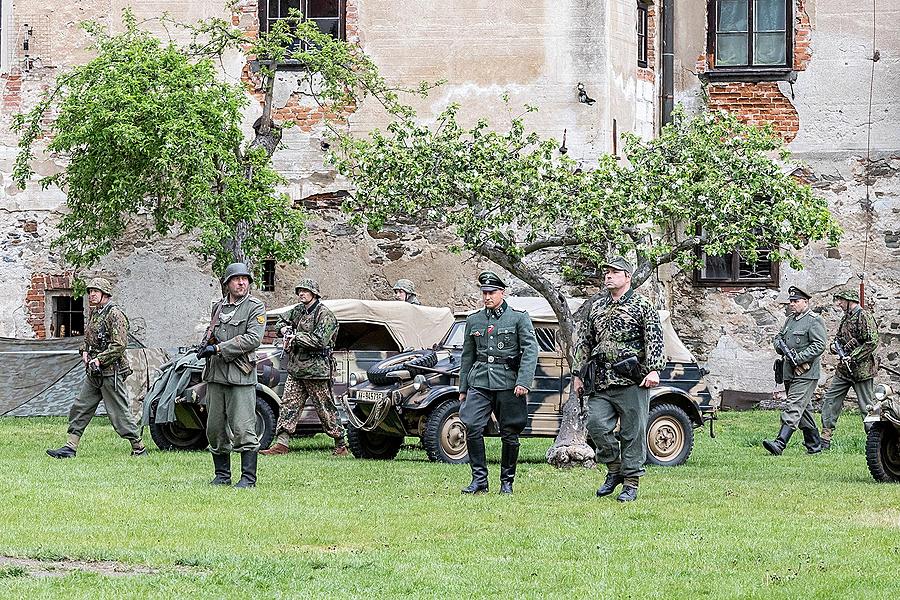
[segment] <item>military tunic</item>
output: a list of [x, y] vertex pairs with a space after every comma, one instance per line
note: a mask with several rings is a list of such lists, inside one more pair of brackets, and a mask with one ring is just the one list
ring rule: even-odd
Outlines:
[[792, 430], [816, 428], [812, 415], [808, 408], [821, 373], [821, 356], [825, 349], [827, 340], [824, 322], [820, 317], [808, 309], [801, 315], [789, 316], [778, 334], [774, 338], [773, 343], [781, 340], [792, 350], [796, 352], [799, 364], [809, 364], [809, 370], [804, 373], [795, 373], [793, 364], [786, 356], [783, 360], [782, 371], [787, 397], [787, 405], [781, 416], [782, 422]]
[[[265, 327], [265, 308], [261, 301], [248, 294], [236, 303], [232, 303], [228, 295], [220, 301], [222, 305], [218, 322], [212, 331], [219, 352], [207, 358], [202, 380], [207, 382], [207, 435], [213, 454], [226, 454], [232, 451], [256, 451], [259, 446], [256, 430], [256, 350], [261, 344]], [[218, 304], [213, 307], [213, 315], [218, 308]]]
[[286, 370], [289, 374], [285, 385], [276, 433], [294, 433], [302, 415], [302, 410], [308, 399], [312, 403], [327, 435], [337, 440], [343, 440], [344, 434], [331, 388], [332, 370], [331, 352], [337, 337], [339, 325], [333, 313], [317, 298], [309, 307], [299, 302], [275, 325], [278, 330], [287, 325], [294, 329], [293, 338], [287, 352]]
[[[622, 473], [628, 485], [636, 486], [639, 477], [643, 475], [647, 449], [646, 444], [649, 409], [649, 388], [638, 386], [650, 372], [662, 370], [666, 364], [663, 333], [658, 312], [646, 298], [630, 289], [616, 301], [608, 294], [594, 303], [581, 329], [574, 362], [579, 365], [579, 373], [585, 373], [588, 361], [594, 362], [593, 392], [588, 398], [588, 415], [587, 428], [596, 446], [596, 461], [608, 465], [610, 473]], [[631, 357], [637, 358], [638, 365], [633, 378], [614, 371], [611, 365]], [[620, 428], [618, 434], [614, 433], [617, 423]]]
[[130, 409], [125, 380], [132, 372], [123, 356], [128, 342], [128, 319], [118, 306], [109, 301], [105, 306], [90, 310], [83, 343], [79, 351], [88, 353], [90, 360], [99, 359], [101, 374], [94, 374], [86, 364], [86, 376], [80, 392], [69, 413], [69, 434], [80, 437], [96, 412], [99, 404], [102, 400], [114, 429], [121, 437], [131, 442], [133, 447], [142, 446], [139, 429]]
[[[513, 390], [518, 386], [531, 389], [537, 365], [538, 345], [531, 320], [526, 311], [512, 310], [505, 301], [496, 309], [485, 308], [467, 316], [459, 378], [459, 391], [467, 395], [460, 409], [460, 417], [467, 428], [467, 443], [483, 443], [483, 432], [493, 411], [497, 419], [504, 444], [518, 446], [518, 436], [527, 424], [527, 407], [525, 397], [516, 397]], [[513, 364], [518, 359], [519, 365]]]
[[841, 413], [846, 396], [850, 389], [854, 389], [863, 418], [866, 413], [866, 406], [874, 402], [874, 376], [878, 367], [875, 352], [879, 343], [878, 331], [873, 316], [867, 311], [858, 305], [843, 316], [838, 328], [837, 338], [850, 359], [849, 364], [844, 361], [840, 361], [830, 385], [824, 396], [822, 410], [822, 421], [823, 429], [833, 430]]

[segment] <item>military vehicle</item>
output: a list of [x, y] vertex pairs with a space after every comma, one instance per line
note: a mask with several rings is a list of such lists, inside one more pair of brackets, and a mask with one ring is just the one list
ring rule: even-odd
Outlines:
[[[460, 316], [435, 348], [399, 354], [376, 364], [365, 373], [351, 374], [345, 409], [349, 417], [348, 443], [356, 458], [393, 459], [408, 435], [418, 437], [430, 460], [451, 463], [468, 462], [465, 429], [459, 417], [458, 378], [465, 326], [464, 315]], [[683, 464], [692, 452], [695, 429], [714, 418], [717, 410], [704, 380], [705, 370], [699, 366], [675, 333], [666, 311], [661, 311], [668, 362], [660, 377], [660, 385], [651, 390], [650, 415], [648, 431], [648, 463], [671, 466]], [[557, 339], [559, 327], [555, 316], [544, 299], [506, 297], [511, 307], [529, 312], [534, 324], [539, 345], [538, 367], [531, 390], [527, 397], [529, 421], [521, 436], [553, 438], [558, 434], [563, 414], [563, 406], [569, 395], [570, 372]], [[486, 435], [499, 435], [497, 424], [492, 420]], [[569, 301], [573, 311], [580, 301]]]
[[[900, 482], [900, 396], [890, 385], [882, 383], [875, 386], [875, 402], [869, 409], [863, 420], [867, 431], [866, 450], [866, 462], [872, 477], [878, 482]], [[900, 376], [900, 374], [883, 366], [881, 368]]]
[[[334, 313], [339, 323], [338, 337], [332, 355], [335, 364], [334, 393], [338, 397], [346, 392], [349, 372], [364, 370], [409, 348], [432, 345], [440, 339], [453, 320], [452, 312], [448, 308], [425, 307], [397, 301], [375, 301], [341, 299], [322, 301]], [[162, 450], [198, 450], [207, 448], [205, 384], [201, 379], [205, 361], [197, 359], [195, 350], [183, 349], [168, 363], [163, 365], [148, 394], [144, 406], [144, 423], [149, 426], [153, 442]], [[257, 349], [256, 417], [261, 448], [268, 448], [274, 438], [286, 374], [281, 367], [282, 347], [269, 344]], [[304, 408], [297, 435], [313, 435], [322, 431], [319, 420], [312, 406], [308, 405]], [[288, 306], [267, 312], [267, 330], [271, 333], [279, 316], [290, 310]]]

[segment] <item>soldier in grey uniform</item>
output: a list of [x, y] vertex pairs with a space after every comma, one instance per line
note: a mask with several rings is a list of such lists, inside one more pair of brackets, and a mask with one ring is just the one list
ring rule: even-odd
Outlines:
[[[619, 484], [623, 486], [617, 499], [620, 503], [637, 500], [639, 480], [645, 472], [649, 407], [649, 389], [660, 384], [659, 373], [666, 365], [663, 333], [658, 312], [644, 296], [637, 294], [631, 289], [632, 265], [622, 257], [614, 257], [603, 265], [604, 279], [607, 295], [595, 301], [581, 328], [574, 361], [579, 367], [573, 378], [574, 391], [580, 396], [584, 395], [585, 385], [589, 385], [587, 429], [596, 445], [596, 462], [607, 465], [607, 477], [595, 495], [602, 497], [612, 494]], [[618, 436], [614, 431], [619, 424]]]
[[416, 305], [422, 305], [416, 294], [413, 282], [407, 279], [399, 279], [393, 286], [394, 295], [396, 300]]
[[215, 475], [211, 485], [231, 485], [230, 453], [234, 450], [241, 454], [241, 477], [235, 487], [241, 488], [254, 487], [257, 480], [257, 455], [259, 444], [256, 429], [256, 349], [260, 346], [264, 333], [266, 319], [264, 303], [249, 294], [253, 278], [244, 263], [233, 263], [228, 266], [222, 279], [224, 297], [212, 309], [209, 343], [197, 353], [197, 357], [207, 359], [202, 378], [207, 384], [207, 434], [213, 459]]
[[826, 327], [822, 319], [810, 310], [810, 295], [798, 287], [792, 285], [788, 290], [791, 313], [773, 342], [777, 353], [782, 356], [781, 372], [787, 395], [787, 405], [781, 416], [781, 428], [775, 440], [766, 440], [762, 442], [765, 449], [774, 455], [781, 455], [794, 431], [799, 428], [803, 431], [805, 445], [809, 454], [819, 453], [822, 447], [817, 425], [809, 408], [820, 374], [820, 362], [827, 343]]
[[484, 271], [478, 276], [485, 308], [467, 316], [459, 378], [460, 418], [466, 427], [468, 452], [472, 475], [471, 484], [461, 490], [463, 494], [487, 493], [488, 489], [488, 474], [483, 433], [492, 413], [497, 417], [502, 442], [500, 486], [500, 494], [511, 494], [516, 470], [519, 447], [518, 436], [528, 423], [526, 396], [533, 381], [537, 364], [538, 346], [534, 328], [527, 312], [511, 309], [504, 299], [506, 285], [493, 271]]
[[111, 302], [112, 286], [106, 279], [97, 277], [88, 281], [87, 288], [90, 311], [83, 344], [80, 349], [86, 373], [85, 379], [80, 392], [69, 412], [68, 440], [60, 449], [47, 450], [48, 455], [60, 459], [75, 457], [82, 434], [95, 414], [99, 404], [102, 400], [114, 429], [123, 438], [131, 443], [133, 457], [146, 455], [147, 451], [142, 441], [139, 428], [130, 410], [125, 381], [132, 371], [123, 356], [128, 342], [128, 319], [119, 307]]

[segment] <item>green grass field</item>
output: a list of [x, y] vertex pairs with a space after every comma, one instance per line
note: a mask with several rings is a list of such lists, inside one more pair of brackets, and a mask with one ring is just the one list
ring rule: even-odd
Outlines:
[[807, 457], [797, 435], [782, 458], [768, 456], [758, 442], [776, 433], [777, 412], [722, 413], [715, 440], [700, 430], [690, 462], [680, 468], [649, 468], [636, 503], [623, 504], [593, 497], [603, 475], [595, 469], [556, 470], [543, 461], [551, 440], [525, 440], [514, 497], [496, 495], [500, 441], [489, 440], [492, 494], [473, 498], [458, 494], [469, 478], [468, 465], [429, 464], [423, 450], [405, 449], [394, 462], [331, 458], [329, 437], [294, 441], [295, 452], [283, 457], [260, 457], [259, 488], [245, 491], [209, 487], [213, 469], [208, 453], [154, 453], [145, 459], [132, 459], [105, 419], [97, 419], [88, 429], [76, 460], [55, 461], [43, 452], [64, 442], [65, 420], [0, 418], [0, 555], [54, 561], [116, 561], [120, 568], [43, 572], [13, 564], [0, 567], [0, 596], [12, 598], [294, 598], [317, 597], [417, 598], [480, 597], [565, 598], [888, 598], [900, 590], [893, 579], [900, 556], [900, 486], [877, 484], [868, 475], [863, 454], [864, 438], [858, 415], [845, 414], [831, 452]]

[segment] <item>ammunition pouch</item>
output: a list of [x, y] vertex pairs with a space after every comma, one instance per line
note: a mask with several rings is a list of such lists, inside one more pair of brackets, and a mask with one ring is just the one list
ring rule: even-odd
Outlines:
[[611, 368], [616, 374], [634, 381], [636, 384], [640, 384], [644, 377], [643, 370], [637, 356], [629, 356], [611, 364]]
[[582, 396], [590, 396], [595, 390], [595, 384], [597, 373], [597, 361], [593, 358], [586, 361], [578, 373], [577, 373], [583, 384], [583, 389]]
[[784, 384], [783, 370], [783, 366], [784, 358], [779, 358], [774, 361], [773, 369], [774, 373], [774, 379], [776, 384]]
[[505, 364], [509, 369], [518, 371], [521, 365], [522, 353], [517, 354], [519, 355], [505, 358]]

